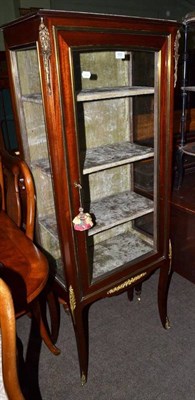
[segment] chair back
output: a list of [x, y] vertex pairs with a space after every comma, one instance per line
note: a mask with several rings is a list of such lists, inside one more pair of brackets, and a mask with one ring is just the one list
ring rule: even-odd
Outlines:
[[0, 149], [0, 191], [1, 209], [6, 212], [11, 219], [16, 223], [18, 227], [24, 230], [27, 236], [31, 239], [33, 239], [34, 231], [35, 207], [35, 192], [33, 179], [30, 171], [26, 163], [18, 157], [11, 155], [3, 149]]
[[[9, 400], [24, 400], [20, 387], [18, 377], [17, 371], [16, 348], [16, 327], [14, 307], [12, 298], [11, 293], [8, 287], [4, 281], [0, 277], [0, 324], [1, 342], [1, 346], [0, 351], [2, 355], [2, 375], [4, 387]], [[1, 372], [1, 365], [0, 370]]]

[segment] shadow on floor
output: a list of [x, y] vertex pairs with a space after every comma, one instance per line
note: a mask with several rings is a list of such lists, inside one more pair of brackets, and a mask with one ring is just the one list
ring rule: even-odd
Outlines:
[[18, 365], [19, 377], [20, 383], [25, 400], [43, 400], [40, 392], [38, 375], [39, 367], [39, 363], [41, 350], [42, 340], [38, 331], [37, 326], [33, 318], [31, 324], [30, 334], [28, 343], [26, 355], [24, 355], [23, 349], [23, 345], [20, 339], [17, 337], [18, 361]]

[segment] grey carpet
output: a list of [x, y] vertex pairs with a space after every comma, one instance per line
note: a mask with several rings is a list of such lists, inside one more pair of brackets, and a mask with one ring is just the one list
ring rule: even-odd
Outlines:
[[[89, 313], [89, 341], [90, 347], [88, 381], [83, 388], [80, 383], [79, 370], [75, 340], [70, 317], [61, 309], [61, 326], [58, 345], [61, 349], [61, 355], [57, 356], [52, 355], [42, 343], [38, 369], [37, 384], [40, 390], [39, 394], [35, 389], [36, 383], [31, 379], [30, 399], [40, 400], [175, 400], [195, 400], [195, 286], [175, 273], [171, 282], [168, 305], [171, 329], [167, 331], [162, 328], [158, 315], [157, 296], [158, 272], [144, 283], [142, 290], [142, 299], [140, 305], [136, 300], [129, 302], [126, 293], [112, 298], [100, 300], [91, 306]], [[17, 321], [17, 330], [24, 347], [24, 359], [31, 322], [26, 315]], [[33, 377], [33, 372], [26, 370], [28, 380]], [[33, 359], [28, 362], [33, 369]]]

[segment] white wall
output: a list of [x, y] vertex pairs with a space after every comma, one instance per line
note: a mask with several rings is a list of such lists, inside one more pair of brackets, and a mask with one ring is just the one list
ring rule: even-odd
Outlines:
[[50, 0], [51, 9], [60, 9], [78, 11], [84, 11], [108, 13], [121, 14], [136, 16], [141, 16], [155, 18], [171, 19], [175, 19], [181, 21], [182, 19], [188, 12], [195, 11], [195, 0], [127, 0]]
[[[1, 1], [0, 8], [0, 26], [7, 22], [8, 22], [15, 19], [16, 17], [16, 12], [15, 5], [16, 7], [16, 2], [12, 0], [7, 0], [5, 1]], [[3, 34], [4, 33], [0, 32], [0, 50], [2, 50], [4, 49], [3, 38]]]
[[[19, 8], [23, 8], [38, 7], [50, 9], [50, 0], [0, 0], [0, 26], [15, 19], [19, 17]], [[0, 32], [0, 50], [4, 50], [4, 47], [3, 34], [4, 33]]]
[[41, 8], [50, 9], [50, 0], [18, 0], [20, 5], [18, 6], [21, 8], [28, 8], [35, 7], [39, 8], [39, 7]]

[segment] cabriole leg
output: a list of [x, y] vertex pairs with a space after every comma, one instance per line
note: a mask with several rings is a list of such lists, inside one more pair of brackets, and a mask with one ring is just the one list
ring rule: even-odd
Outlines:
[[87, 306], [84, 308], [75, 310], [74, 319], [73, 318], [75, 334], [76, 338], [78, 354], [80, 369], [81, 382], [82, 386], [86, 383], [87, 379], [88, 367], [89, 348], [88, 339], [88, 313], [89, 307]]
[[167, 315], [167, 305], [168, 291], [170, 280], [170, 267], [169, 262], [167, 262], [167, 266], [163, 265], [160, 269], [159, 283], [158, 290], [158, 304], [160, 317], [162, 324], [165, 329], [169, 329], [170, 328], [170, 324], [169, 319]]

